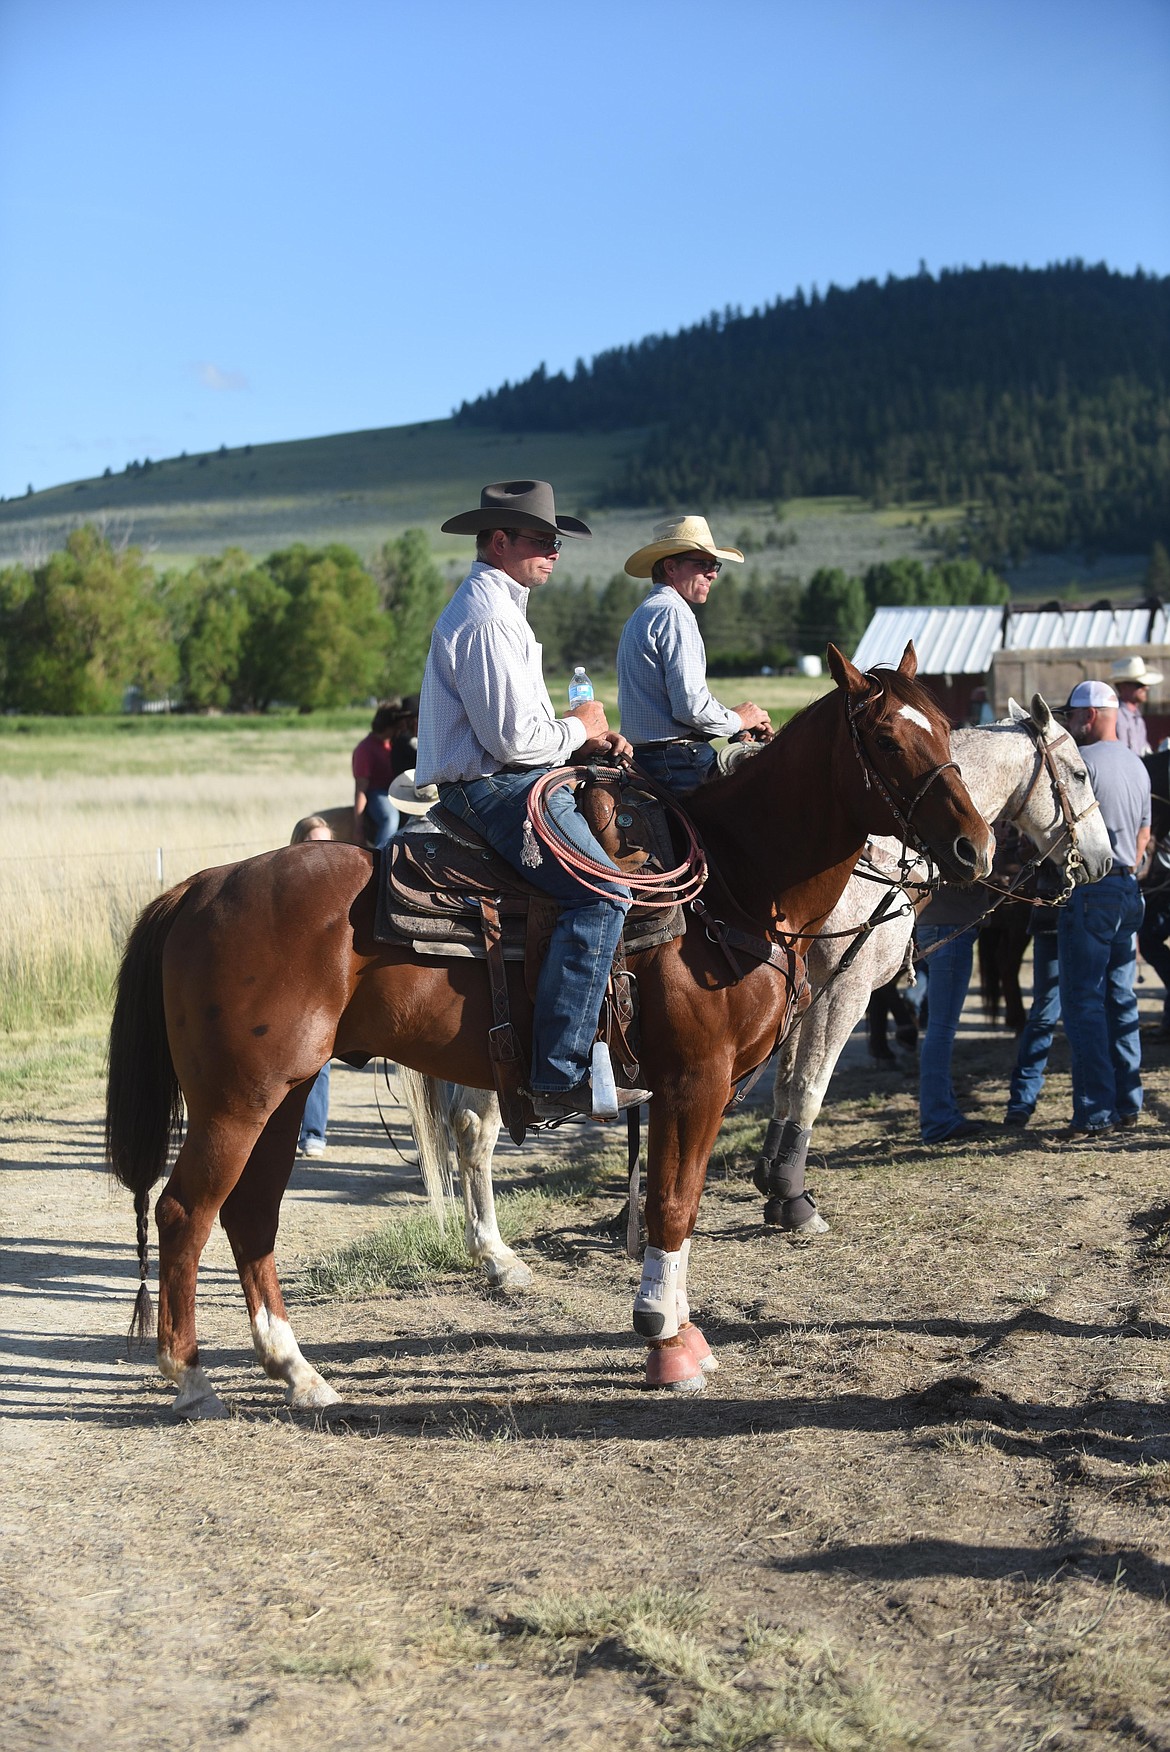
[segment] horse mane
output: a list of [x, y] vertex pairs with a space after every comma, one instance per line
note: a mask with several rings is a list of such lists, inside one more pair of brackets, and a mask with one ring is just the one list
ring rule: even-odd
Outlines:
[[[894, 668], [879, 667], [864, 673], [874, 685], [858, 715], [859, 725], [873, 729], [901, 705], [909, 705], [931, 717], [934, 728], [949, 734], [950, 725], [933, 693], [920, 681], [908, 678]], [[834, 687], [799, 710], [778, 729], [771, 741], [751, 762], [743, 762], [730, 773], [709, 780], [684, 801], [684, 809], [697, 798], [718, 794], [720, 800], [736, 800], [738, 790], [752, 783], [750, 768], [760, 760], [768, 758], [770, 751], [799, 736], [814, 719], [827, 715], [829, 707], [839, 707], [842, 689]]]

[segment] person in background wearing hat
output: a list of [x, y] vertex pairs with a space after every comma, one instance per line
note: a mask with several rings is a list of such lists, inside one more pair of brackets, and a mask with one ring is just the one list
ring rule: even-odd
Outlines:
[[1066, 709], [1069, 730], [1080, 747], [1112, 846], [1115, 861], [1109, 874], [1093, 885], [1077, 886], [1061, 913], [1058, 928], [1060, 1003], [1072, 1061], [1073, 1119], [1067, 1138], [1095, 1138], [1112, 1129], [1136, 1127], [1142, 1104], [1140, 1032], [1134, 982], [1136, 966], [1135, 935], [1142, 923], [1143, 906], [1135, 871], [1150, 835], [1151, 783], [1143, 763], [1117, 739], [1118, 696], [1107, 683], [1090, 679], [1073, 688]]
[[1147, 703], [1149, 687], [1158, 685], [1163, 679], [1161, 672], [1148, 669], [1140, 655], [1115, 661], [1112, 666], [1112, 682], [1120, 701], [1117, 722], [1117, 739], [1140, 758], [1151, 752], [1143, 711]]
[[706, 653], [693, 609], [706, 601], [723, 562], [744, 563], [740, 550], [717, 548], [704, 517], [682, 516], [656, 525], [653, 540], [630, 556], [624, 568], [628, 576], [651, 579], [654, 586], [628, 620], [620, 637], [617, 657], [619, 714], [623, 732], [633, 745], [637, 766], [681, 796], [687, 794], [712, 775], [717, 763], [711, 740], [757, 729], [771, 733], [769, 714], [749, 701], [731, 710], [713, 698], [706, 684]]
[[389, 794], [393, 778], [411, 764], [414, 754], [412, 737], [416, 726], [417, 695], [407, 700], [394, 699], [381, 702], [373, 716], [370, 733], [353, 750], [352, 767], [355, 787], [354, 808], [354, 840], [357, 845], [367, 844], [379, 850], [386, 846], [398, 826], [398, 811]]
[[[589, 527], [573, 517], [557, 517], [552, 487], [546, 482], [518, 481], [484, 487], [479, 507], [444, 522], [444, 533], [475, 533], [477, 560], [436, 623], [426, 663], [420, 702], [416, 784], [436, 784], [443, 805], [477, 829], [521, 875], [562, 904], [540, 975], [535, 1000], [530, 1092], [538, 1121], [593, 1112], [588, 1070], [600, 1010], [631, 894], [575, 806], [571, 790], [563, 787], [548, 798], [548, 809], [563, 835], [588, 856], [615, 871], [599, 894], [570, 874], [536, 838], [526, 815], [532, 785], [552, 767], [595, 754], [611, 760], [629, 753], [629, 742], [609, 728], [600, 702], [588, 701], [556, 718], [543, 678], [539, 650], [527, 620], [528, 592], [548, 582], [563, 538], [589, 538]], [[619, 1109], [650, 1099], [643, 1089], [617, 1089]]]

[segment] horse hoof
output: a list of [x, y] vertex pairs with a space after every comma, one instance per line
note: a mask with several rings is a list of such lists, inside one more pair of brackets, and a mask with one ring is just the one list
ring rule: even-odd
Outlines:
[[489, 1286], [493, 1291], [505, 1294], [522, 1293], [532, 1288], [535, 1282], [533, 1274], [527, 1266], [517, 1260], [509, 1263], [493, 1273], [489, 1267], [488, 1274]]
[[295, 1390], [290, 1389], [286, 1398], [290, 1408], [301, 1410], [315, 1410], [327, 1408], [342, 1403], [341, 1396], [326, 1382], [318, 1376], [315, 1381]]
[[674, 1340], [648, 1351], [646, 1366], [645, 1383], [648, 1388], [663, 1389], [678, 1393], [694, 1393], [704, 1390], [705, 1376], [687, 1341]]
[[712, 1373], [718, 1370], [719, 1363], [701, 1331], [696, 1325], [688, 1322], [679, 1328], [679, 1337], [684, 1341], [703, 1373]]
[[807, 1195], [801, 1194], [794, 1199], [770, 1198], [765, 1205], [763, 1220], [767, 1226], [783, 1229], [787, 1233], [803, 1238], [807, 1238], [828, 1232], [830, 1227]]
[[174, 1403], [173, 1412], [176, 1417], [185, 1421], [221, 1421], [231, 1418], [231, 1412], [225, 1403], [215, 1393], [209, 1393], [184, 1401], [181, 1395]]

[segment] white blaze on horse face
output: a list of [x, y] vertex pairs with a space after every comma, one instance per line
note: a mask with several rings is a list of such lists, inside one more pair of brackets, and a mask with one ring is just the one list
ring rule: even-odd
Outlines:
[[899, 709], [898, 715], [908, 720], [928, 732], [932, 731], [932, 726], [926, 716], [915, 708], [907, 704], [903, 704]]
[[648, 1246], [644, 1257], [642, 1278], [634, 1305], [635, 1313], [662, 1317], [662, 1327], [651, 1335], [659, 1341], [677, 1337], [679, 1325], [677, 1293], [681, 1271], [683, 1275], [685, 1297], [685, 1254], [683, 1250], [671, 1252]]

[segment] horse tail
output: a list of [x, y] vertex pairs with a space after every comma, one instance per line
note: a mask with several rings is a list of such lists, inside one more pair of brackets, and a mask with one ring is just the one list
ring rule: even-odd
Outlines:
[[405, 1067], [399, 1067], [401, 1096], [411, 1119], [424, 1185], [439, 1227], [444, 1225], [446, 1201], [452, 1197], [454, 1189], [452, 1166], [454, 1141], [448, 1118], [449, 1084]]
[[134, 1196], [140, 1281], [129, 1338], [145, 1340], [154, 1330], [153, 1304], [147, 1287], [150, 1190], [166, 1169], [171, 1147], [182, 1121], [183, 1101], [167, 1038], [161, 970], [164, 943], [191, 882], [186, 881], [158, 897], [145, 908], [128, 938], [119, 973], [109, 1039], [105, 1140], [109, 1170]]

